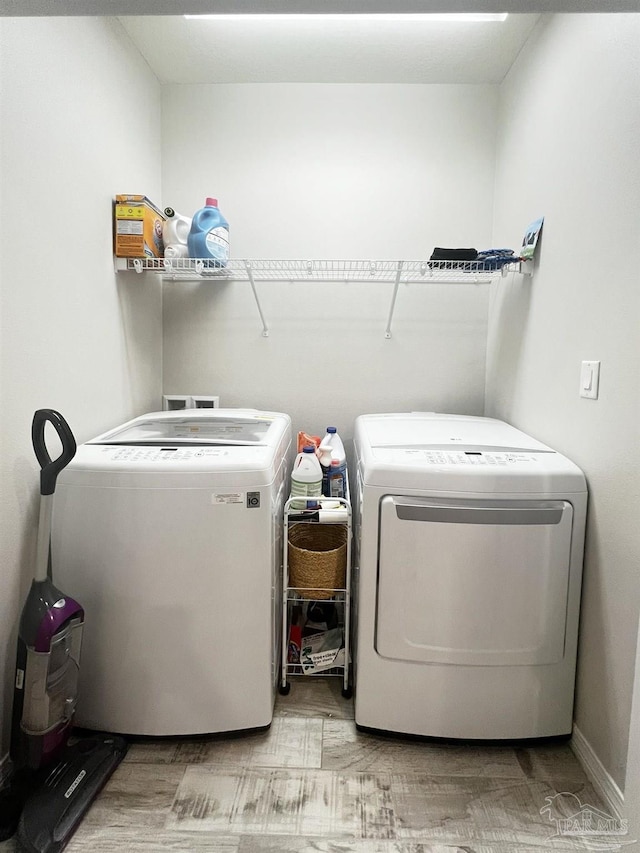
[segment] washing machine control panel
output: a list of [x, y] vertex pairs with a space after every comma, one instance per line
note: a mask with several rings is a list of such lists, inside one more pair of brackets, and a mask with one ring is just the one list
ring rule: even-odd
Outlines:
[[120, 462], [164, 462], [168, 463], [189, 460], [201, 457], [207, 458], [225, 456], [229, 454], [227, 448], [199, 446], [192, 447], [182, 446], [166, 447], [150, 446], [104, 446], [102, 452], [108, 454], [109, 461]]

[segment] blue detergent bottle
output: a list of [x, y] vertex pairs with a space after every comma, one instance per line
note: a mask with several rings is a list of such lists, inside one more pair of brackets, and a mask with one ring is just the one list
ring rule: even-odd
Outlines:
[[193, 217], [187, 243], [190, 258], [209, 259], [209, 266], [225, 267], [229, 259], [229, 224], [219, 211], [217, 198], [206, 198], [205, 206], [196, 212]]

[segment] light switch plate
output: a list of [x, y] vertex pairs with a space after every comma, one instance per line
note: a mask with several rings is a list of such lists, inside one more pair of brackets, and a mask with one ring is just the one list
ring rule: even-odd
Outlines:
[[582, 361], [581, 366], [580, 389], [580, 396], [589, 399], [598, 399], [599, 383], [600, 361]]

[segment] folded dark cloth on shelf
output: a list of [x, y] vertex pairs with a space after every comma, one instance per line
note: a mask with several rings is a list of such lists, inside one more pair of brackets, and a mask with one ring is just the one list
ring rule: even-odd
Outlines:
[[499, 248], [479, 251], [477, 255], [477, 268], [474, 263], [474, 267], [479, 270], [484, 270], [488, 271], [501, 269], [505, 265], [516, 262], [519, 259], [511, 249]]
[[435, 247], [429, 260], [434, 261], [472, 261], [476, 260], [478, 254], [476, 249], [472, 248], [447, 248]]
[[512, 258], [512, 260], [514, 256], [514, 252], [512, 249], [502, 248], [491, 248], [493, 249], [483, 250], [477, 253], [478, 261], [486, 257], [499, 257]]

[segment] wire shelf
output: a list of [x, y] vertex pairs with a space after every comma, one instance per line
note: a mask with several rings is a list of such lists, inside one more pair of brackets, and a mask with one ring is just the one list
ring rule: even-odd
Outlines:
[[407, 260], [327, 260], [230, 259], [224, 267], [216, 266], [213, 260], [185, 258], [176, 259], [162, 258], [115, 258], [116, 271], [150, 272], [170, 281], [249, 281], [262, 325], [262, 336], [269, 337], [269, 330], [258, 294], [256, 282], [277, 281], [281, 282], [388, 283], [393, 285], [385, 338], [391, 338], [391, 326], [400, 284], [416, 283], [469, 285], [488, 284], [498, 277], [514, 272], [532, 275], [530, 262], [523, 262], [518, 258], [501, 266], [496, 260], [454, 261]]
[[479, 281], [488, 281], [501, 274], [492, 261], [366, 260], [295, 260], [257, 259], [230, 259], [225, 267], [213, 266], [215, 262], [199, 259], [130, 258], [117, 260], [118, 268], [139, 272], [155, 272], [170, 280], [202, 279], [217, 280], [232, 279], [236, 280], [334, 282], [444, 282], [473, 283]]

